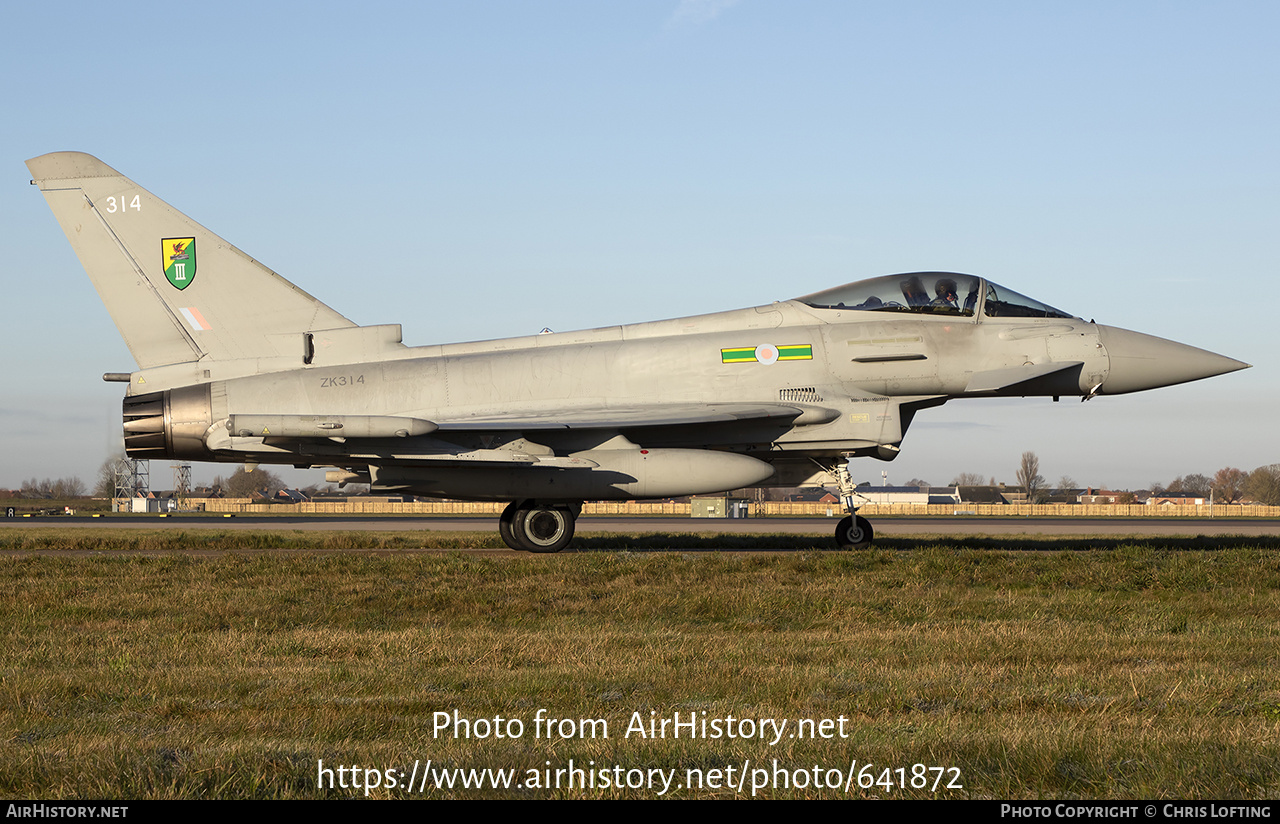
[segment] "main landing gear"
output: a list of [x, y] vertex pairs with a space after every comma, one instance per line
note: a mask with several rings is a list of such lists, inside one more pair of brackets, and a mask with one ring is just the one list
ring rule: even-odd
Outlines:
[[571, 541], [574, 535], [576, 518], [581, 510], [581, 504], [559, 503], [541, 503], [529, 500], [512, 502], [503, 512], [499, 521], [499, 532], [505, 544], [512, 549], [541, 553], [553, 553], [564, 549]]
[[842, 549], [864, 549], [870, 547], [874, 537], [874, 530], [868, 520], [856, 514], [858, 508], [853, 501], [857, 494], [855, 485], [848, 470], [847, 460], [831, 471], [836, 475], [839, 486], [842, 503], [849, 514], [840, 521], [836, 528], [835, 537], [838, 546]]

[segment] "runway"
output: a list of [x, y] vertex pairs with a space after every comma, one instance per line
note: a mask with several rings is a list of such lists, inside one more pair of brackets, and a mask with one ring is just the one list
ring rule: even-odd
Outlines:
[[[1109, 536], [1280, 535], [1280, 518], [1065, 518], [946, 516], [942, 517], [888, 517], [871, 519], [878, 536], [1019, 535], [1062, 536], [1096, 535]], [[0, 527], [35, 527], [158, 530], [220, 529], [226, 530], [403, 531], [468, 532], [497, 530], [497, 517], [346, 515], [241, 515], [230, 517], [212, 514], [179, 514], [166, 517], [153, 515], [53, 516], [0, 519]], [[685, 517], [644, 517], [590, 516], [577, 520], [578, 535], [602, 532], [696, 534], [833, 534], [838, 518], [693, 519]]]

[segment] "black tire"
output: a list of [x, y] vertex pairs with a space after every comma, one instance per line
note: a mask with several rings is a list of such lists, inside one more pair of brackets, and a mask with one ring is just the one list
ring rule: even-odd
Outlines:
[[512, 535], [527, 551], [539, 553], [553, 553], [564, 549], [573, 539], [575, 528], [575, 516], [569, 508], [535, 507], [518, 510], [512, 522]]
[[859, 516], [847, 516], [838, 523], [835, 535], [837, 544], [843, 549], [864, 549], [870, 546], [874, 538], [874, 531], [869, 521]]
[[524, 513], [518, 507], [517, 501], [508, 505], [500, 516], [499, 525], [499, 531], [501, 539], [509, 548], [519, 551], [528, 551], [528, 547], [524, 546], [518, 539], [514, 532], [513, 525], [517, 516]]

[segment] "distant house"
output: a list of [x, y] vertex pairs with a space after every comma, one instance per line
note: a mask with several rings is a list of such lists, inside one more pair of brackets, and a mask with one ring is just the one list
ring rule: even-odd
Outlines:
[[810, 502], [824, 504], [836, 504], [840, 503], [838, 495], [823, 487], [800, 487], [790, 491], [785, 498], [790, 502]]
[[862, 497], [875, 504], [959, 504], [961, 499], [956, 487], [903, 487], [883, 486], [881, 487], [860, 487], [856, 490]]
[[1149, 502], [1150, 493], [1144, 490], [1136, 492], [1087, 488], [1076, 498], [1080, 504], [1122, 505], [1135, 504], [1144, 504]]
[[1080, 489], [1060, 488], [1045, 491], [1046, 496], [1045, 503], [1064, 504], [1075, 504], [1079, 502], [1079, 498], [1086, 490]]
[[1206, 499], [1202, 497], [1186, 497], [1152, 496], [1146, 501], [1146, 505], [1161, 506], [1192, 505], [1203, 505], [1207, 503]]
[[[392, 496], [371, 496], [366, 494], [356, 495], [326, 494], [318, 494], [309, 499], [315, 503], [411, 503], [417, 499], [412, 495]], [[434, 500], [449, 500], [447, 499], [430, 499]]]
[[965, 486], [955, 487], [961, 503], [986, 504], [1003, 504], [1008, 503], [1004, 491], [1000, 486]]
[[1119, 499], [1124, 493], [1120, 491], [1088, 488], [1078, 496], [1078, 502], [1082, 504], [1101, 504], [1108, 505], [1117, 503]]
[[293, 504], [306, 502], [310, 500], [305, 493], [295, 489], [283, 489], [277, 492], [273, 500], [274, 503], [291, 503]]

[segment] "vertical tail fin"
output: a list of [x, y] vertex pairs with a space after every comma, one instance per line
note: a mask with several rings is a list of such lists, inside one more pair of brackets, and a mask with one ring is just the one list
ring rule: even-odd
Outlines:
[[35, 185], [39, 186], [141, 369], [191, 361], [270, 357], [300, 352], [303, 332], [351, 327], [355, 324], [95, 158], [79, 152], [57, 152], [26, 161]]

